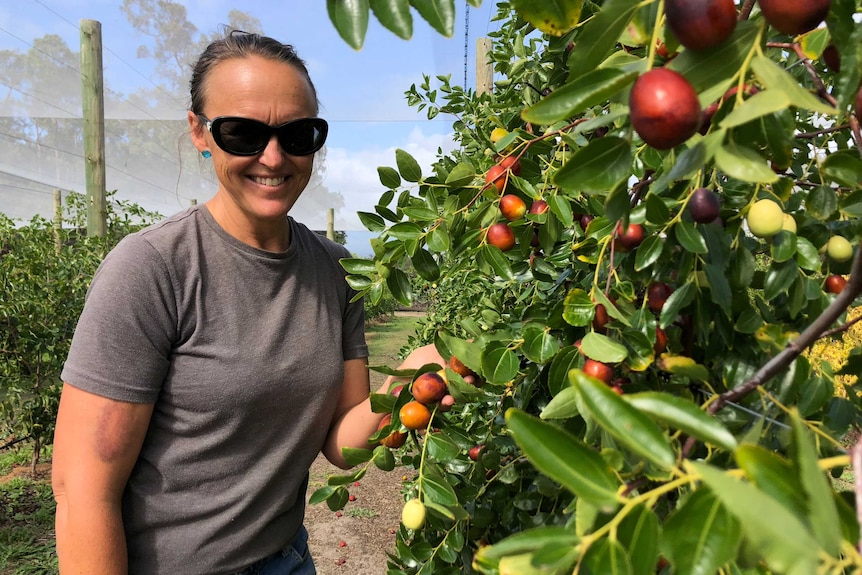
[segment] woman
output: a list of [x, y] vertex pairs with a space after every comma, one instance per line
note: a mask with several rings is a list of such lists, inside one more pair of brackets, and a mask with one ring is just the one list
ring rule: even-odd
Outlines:
[[[231, 574], [236, 573], [315, 573], [302, 527], [308, 469], [320, 450], [334, 464], [347, 467], [339, 449], [344, 446], [364, 447], [383, 415], [371, 412], [362, 302], [354, 302], [338, 260], [349, 253], [286, 216], [311, 178], [314, 154], [325, 143], [327, 123], [318, 117], [318, 98], [305, 66], [291, 48], [267, 37], [235, 32], [207, 47], [193, 70], [189, 119], [192, 142], [205, 158], [211, 158], [220, 187], [205, 205], [197, 206], [128, 237], [109, 254], [94, 277], [62, 376], [64, 383], [55, 435], [53, 467], [58, 551], [61, 573]], [[421, 348], [407, 359], [405, 367], [443, 361], [432, 348]]]

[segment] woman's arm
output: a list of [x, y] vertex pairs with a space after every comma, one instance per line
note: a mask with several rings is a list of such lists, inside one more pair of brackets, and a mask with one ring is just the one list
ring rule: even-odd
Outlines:
[[[326, 458], [335, 465], [344, 469], [349, 468], [341, 453], [341, 447], [368, 448], [367, 440], [374, 433], [385, 414], [372, 412], [369, 394], [370, 384], [366, 358], [345, 360], [344, 383], [338, 405], [323, 451]], [[417, 369], [429, 363], [436, 363], [444, 367], [446, 363], [432, 344], [418, 348], [410, 353], [398, 369]], [[397, 378], [390, 375], [376, 393], [386, 394], [395, 381], [410, 382], [410, 377]]]
[[127, 551], [121, 511], [122, 492], [141, 449], [154, 405], [122, 402], [109, 399], [64, 384], [55, 431], [52, 473], [52, 485], [57, 504], [56, 517], [56, 540], [61, 574], [118, 575], [127, 573]]

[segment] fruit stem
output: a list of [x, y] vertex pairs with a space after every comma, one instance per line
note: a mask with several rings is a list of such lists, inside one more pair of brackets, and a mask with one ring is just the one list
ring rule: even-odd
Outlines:
[[663, 24], [664, 18], [664, 0], [659, 0], [658, 11], [658, 15], [652, 33], [650, 44], [648, 49], [647, 70], [649, 70], [653, 68], [659, 35], [659, 32]]

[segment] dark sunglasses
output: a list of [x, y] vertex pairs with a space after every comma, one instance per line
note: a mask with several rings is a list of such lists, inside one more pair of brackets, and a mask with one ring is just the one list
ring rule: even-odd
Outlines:
[[293, 120], [277, 126], [271, 126], [259, 121], [247, 118], [224, 116], [215, 118], [211, 120], [202, 114], [197, 114], [205, 122], [216, 144], [223, 150], [230, 154], [240, 156], [250, 156], [259, 154], [265, 149], [272, 136], [276, 135], [280, 146], [286, 154], [297, 156], [303, 156], [315, 153], [324, 145], [328, 131], [328, 124], [323, 118], [304, 118]]

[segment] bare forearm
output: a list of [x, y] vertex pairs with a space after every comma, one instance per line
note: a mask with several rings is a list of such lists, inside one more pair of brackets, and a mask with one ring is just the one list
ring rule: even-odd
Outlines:
[[72, 506], [64, 498], [58, 498], [56, 514], [56, 530], [57, 550], [61, 575], [124, 575], [128, 572], [126, 543], [120, 510], [118, 506], [85, 502]]
[[349, 467], [341, 453], [342, 447], [361, 448], [369, 448], [368, 439], [374, 432], [385, 414], [372, 412], [370, 399], [366, 399], [349, 410], [331, 427], [323, 452], [327, 459], [335, 465], [345, 469]]

